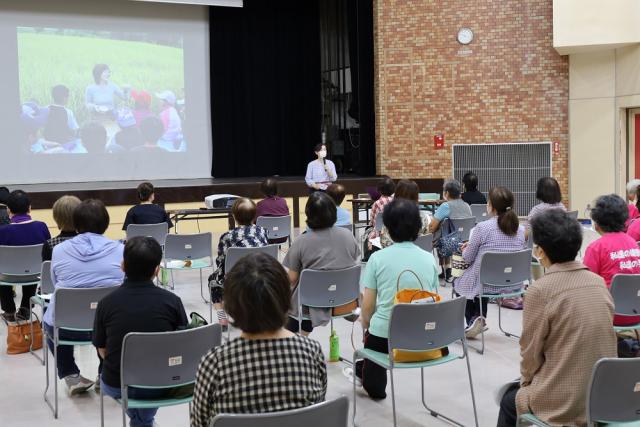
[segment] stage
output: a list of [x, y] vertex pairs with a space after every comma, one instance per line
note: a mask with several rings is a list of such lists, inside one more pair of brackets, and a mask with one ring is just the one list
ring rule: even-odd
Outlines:
[[[9, 185], [10, 190], [21, 189], [29, 193], [33, 209], [50, 209], [58, 198], [66, 194], [74, 195], [82, 199], [94, 198], [102, 200], [107, 206], [115, 206], [132, 205], [138, 203], [136, 188], [141, 181], [99, 181], [98, 182], [52, 183], [17, 185]], [[204, 197], [213, 194], [232, 194], [260, 200], [263, 196], [260, 191], [260, 184], [265, 177], [248, 177], [244, 178], [217, 179], [213, 178], [161, 180], [152, 180], [155, 187], [156, 197], [159, 203], [183, 203], [202, 202], [204, 207]], [[309, 190], [302, 176], [290, 176], [286, 177], [278, 177], [279, 196], [293, 198], [293, 210], [294, 226], [299, 227], [300, 197], [308, 196]], [[347, 194], [354, 196], [366, 192], [366, 187], [376, 187], [380, 177], [343, 176], [337, 182], [345, 186]], [[443, 185], [443, 179], [414, 179], [422, 192], [440, 193]]]

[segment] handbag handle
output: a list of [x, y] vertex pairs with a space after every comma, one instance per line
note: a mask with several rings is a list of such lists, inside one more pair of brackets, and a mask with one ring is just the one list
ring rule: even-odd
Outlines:
[[[404, 270], [399, 273], [396, 284], [396, 292], [400, 292], [399, 285], [400, 279], [403, 274], [408, 272], [414, 275], [420, 285], [420, 289], [424, 291], [424, 287], [419, 277], [414, 271], [409, 269]], [[435, 294], [438, 295], [437, 288]]]

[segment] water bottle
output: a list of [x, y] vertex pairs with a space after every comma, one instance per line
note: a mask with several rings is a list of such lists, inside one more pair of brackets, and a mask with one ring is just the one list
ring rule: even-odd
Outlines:
[[329, 362], [337, 362], [341, 359], [340, 358], [339, 337], [337, 335], [335, 330], [332, 330], [330, 337], [330, 343]]
[[162, 286], [167, 287], [169, 284], [168, 272], [167, 269], [161, 267], [160, 270], [160, 282]]

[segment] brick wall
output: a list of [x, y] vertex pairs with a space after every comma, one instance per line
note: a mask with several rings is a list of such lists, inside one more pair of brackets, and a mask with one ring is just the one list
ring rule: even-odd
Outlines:
[[[562, 187], [564, 196], [568, 194], [568, 58], [559, 56], [552, 46], [552, 0], [374, 0], [375, 87], [376, 93], [377, 172], [395, 177], [439, 178], [452, 176], [452, 144], [539, 141], [560, 142], [560, 152], [554, 155], [553, 170]], [[470, 27], [474, 33], [474, 40], [469, 46], [462, 46], [455, 40], [460, 27]], [[445, 133], [446, 148], [439, 150], [433, 148], [433, 137], [436, 132]]]

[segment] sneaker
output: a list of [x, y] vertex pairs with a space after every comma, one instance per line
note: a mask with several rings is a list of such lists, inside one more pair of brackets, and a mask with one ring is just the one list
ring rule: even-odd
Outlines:
[[355, 383], [357, 387], [362, 387], [362, 383], [361, 379], [356, 376], [352, 367], [344, 367], [342, 371], [343, 375], [347, 378], [350, 383], [353, 383], [355, 378]]
[[472, 322], [465, 330], [465, 334], [466, 338], [472, 339], [482, 332], [484, 325], [484, 319], [480, 317], [476, 317]]
[[3, 312], [1, 315], [2, 319], [6, 322], [8, 323], [11, 322], [15, 322], [16, 320], [16, 318], [15, 313], [13, 313]]
[[74, 396], [85, 392], [93, 386], [94, 382], [77, 374], [75, 375], [70, 375], [64, 378], [66, 384], [68, 389], [69, 396], [73, 397]]
[[98, 374], [95, 381], [94, 385], [94, 389], [96, 393], [100, 393], [100, 374]]

